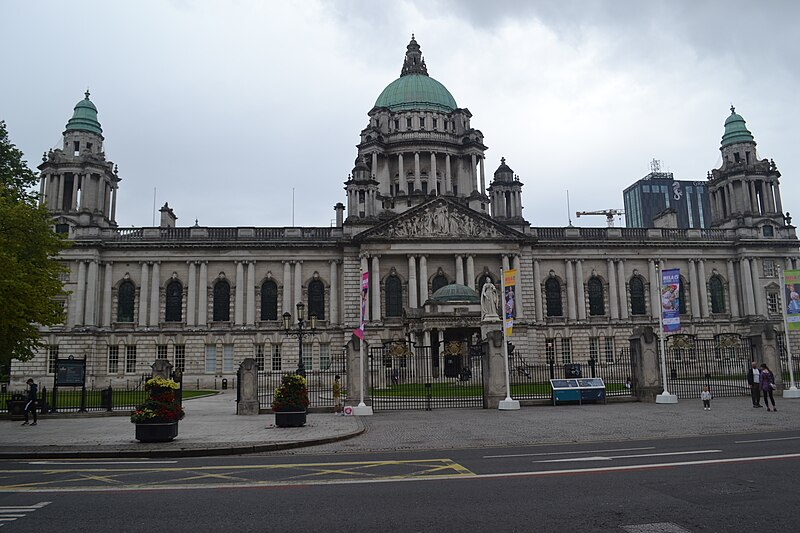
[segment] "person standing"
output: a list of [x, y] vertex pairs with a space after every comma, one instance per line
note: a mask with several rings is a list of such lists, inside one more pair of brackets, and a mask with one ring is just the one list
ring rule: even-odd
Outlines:
[[705, 386], [701, 394], [701, 399], [703, 403], [704, 410], [708, 411], [711, 410], [710, 402], [713, 397], [708, 386]]
[[760, 387], [760, 371], [756, 362], [752, 361], [751, 367], [747, 371], [747, 381], [751, 389], [751, 395], [752, 403], [754, 408], [762, 407], [760, 403], [761, 390]]
[[[777, 411], [775, 404], [773, 393], [775, 388], [774, 379], [774, 375], [768, 367], [766, 363], [762, 363], [760, 377], [760, 387], [768, 411]], [[770, 399], [772, 404], [772, 409], [770, 409]]]
[[342, 414], [341, 393], [341, 384], [339, 375], [335, 375], [332, 391], [334, 404], [334, 411], [336, 415]]
[[30, 411], [32, 414], [33, 421], [30, 425], [33, 426], [37, 425], [37, 419], [36, 404], [38, 392], [38, 387], [30, 377], [26, 382], [27, 386], [27, 396], [24, 411], [24, 419], [23, 426], [29, 425], [29, 415]]

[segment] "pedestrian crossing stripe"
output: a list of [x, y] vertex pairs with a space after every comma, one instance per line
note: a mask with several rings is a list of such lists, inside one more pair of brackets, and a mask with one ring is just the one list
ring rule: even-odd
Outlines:
[[0, 527], [4, 526], [7, 523], [13, 522], [20, 518], [24, 518], [27, 514], [42, 508], [51, 503], [52, 502], [40, 502], [36, 504], [27, 506], [0, 506]]

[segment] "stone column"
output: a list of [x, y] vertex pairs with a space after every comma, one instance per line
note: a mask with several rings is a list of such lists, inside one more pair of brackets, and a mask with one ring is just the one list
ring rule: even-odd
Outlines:
[[698, 263], [699, 267], [698, 271], [699, 279], [699, 287], [698, 285], [700, 300], [700, 307], [703, 319], [709, 317], [708, 300], [707, 281], [705, 267], [705, 259], [700, 258]]
[[75, 212], [77, 209], [77, 198], [78, 188], [79, 174], [75, 173], [77, 174], [73, 174], [72, 190], [70, 210]]
[[79, 326], [84, 324], [85, 295], [86, 291], [86, 278], [87, 268], [85, 260], [78, 260], [78, 266], [77, 285], [75, 298], [74, 317], [74, 321], [73, 325]]
[[98, 175], [96, 206], [101, 214], [106, 212], [105, 211], [104, 201], [105, 197], [105, 192], [104, 188], [105, 184], [102, 175]]
[[63, 209], [65, 181], [65, 175], [61, 172], [58, 176], [58, 188], [57, 203], [56, 207], [59, 212]]
[[617, 271], [619, 282], [620, 319], [627, 320], [629, 315], [628, 312], [628, 306], [626, 282], [626, 277], [624, 261], [623, 259], [618, 259], [618, 269]]
[[740, 265], [743, 283], [743, 293], [745, 316], [751, 316], [756, 314], [755, 307], [755, 302], [753, 286], [753, 281], [750, 264], [750, 258], [742, 258], [740, 261]]
[[105, 262], [103, 298], [103, 312], [101, 325], [107, 327], [111, 325], [112, 313], [112, 294], [113, 272], [113, 262]]
[[692, 317], [700, 318], [702, 316], [699, 301], [699, 285], [697, 274], [697, 259], [689, 259], [690, 298], [692, 308], [691, 311]]
[[401, 152], [398, 156], [398, 182], [399, 188], [402, 193], [407, 193], [407, 186], [405, 173], [404, 168], [403, 154]]
[[[38, 204], [43, 206], [46, 202], [47, 197], [46, 196], [46, 188], [48, 179], [48, 175], [42, 173], [40, 181], [39, 196]], [[77, 174], [75, 179], [77, 184]]]
[[371, 169], [371, 174], [374, 179], [377, 179], [378, 170], [377, 172], [378, 165], [378, 153], [376, 152], [372, 152], [371, 157], [371, 161], [372, 165], [370, 171]]
[[474, 289], [475, 287], [476, 279], [474, 265], [474, 255], [467, 255], [467, 261], [466, 284], [470, 287]]
[[659, 318], [660, 292], [660, 281], [657, 276], [655, 263], [655, 259], [648, 259], [648, 272], [650, 283], [650, 290], [649, 294], [650, 304], [650, 309], [651, 317], [655, 318]]
[[471, 159], [470, 176], [472, 183], [472, 191], [478, 191], [477, 174], [477, 158], [476, 154], [472, 154]]
[[619, 319], [617, 284], [616, 282], [617, 278], [613, 259], [607, 259], [607, 271], [609, 291], [609, 298], [611, 319]]
[[247, 264], [247, 275], [246, 290], [247, 294], [246, 311], [246, 321], [247, 325], [255, 325], [255, 311], [256, 307], [255, 302], [255, 261], [249, 261]]
[[329, 323], [332, 325], [336, 325], [340, 323], [339, 314], [339, 301], [340, 297], [339, 293], [338, 272], [338, 261], [334, 259], [329, 261], [330, 267], [330, 286], [329, 309]]
[[149, 324], [152, 326], [159, 326], [160, 298], [160, 262], [158, 261], [153, 262], [150, 302], [150, 313]]
[[755, 302], [755, 313], [762, 316], [766, 316], [766, 313], [764, 297], [762, 285], [760, 278], [758, 266], [758, 258], [750, 258], [751, 275], [752, 277], [753, 294]]
[[420, 265], [419, 296], [420, 300], [419, 304], [421, 308], [429, 297], [428, 282], [427, 255], [420, 255]]
[[575, 262], [576, 274], [576, 291], [577, 313], [579, 320], [586, 320], [586, 304], [583, 265], [583, 260], [580, 259]]
[[149, 267], [147, 262], [141, 262], [141, 275], [139, 297], [139, 326], [144, 327], [148, 325], [148, 307], [149, 283], [148, 285], [149, 277]]
[[196, 325], [196, 311], [197, 289], [197, 269], [195, 261], [188, 261], [188, 280], [187, 303], [187, 313], [186, 322], [188, 326], [192, 326]]
[[88, 326], [93, 326], [97, 325], [95, 309], [96, 310], [97, 293], [98, 273], [98, 264], [96, 260], [91, 260], [88, 265], [88, 271], [86, 287], [86, 299], [84, 324]]
[[421, 172], [420, 167], [419, 152], [414, 152], [414, 192], [421, 191], [422, 187], [421, 186]]
[[430, 158], [430, 166], [431, 164], [430, 176], [429, 193], [435, 190], [438, 195], [437, 184], [437, 177], [436, 173], [437, 171], [436, 152], [431, 151]]
[[[508, 270], [510, 269], [508, 257], [504, 254], [502, 255], [501, 256], [501, 267], [502, 271]], [[501, 276], [503, 275], [501, 271]]]
[[781, 197], [779, 185], [776, 181], [773, 185], [774, 185], [774, 196], [776, 207], [776, 212], [780, 214], [784, 214], [783, 210]]
[[453, 192], [451, 170], [451, 163], [450, 154], [446, 154], [445, 159], [445, 188], [447, 194], [452, 194]]
[[244, 359], [240, 365], [239, 378], [239, 398], [236, 405], [236, 415], [259, 415], [258, 386], [258, 368], [254, 358], [249, 357]]
[[244, 320], [244, 301], [245, 295], [244, 284], [244, 267], [242, 261], [234, 261], [236, 266], [235, 283], [234, 316], [234, 325], [242, 325]]
[[110, 219], [115, 222], [117, 194], [118, 188], [115, 184], [112, 190], [112, 198], [111, 215]]
[[754, 180], [748, 180], [748, 186], [750, 205], [751, 212], [756, 214], [759, 212], [758, 207], [758, 200], [755, 188]]
[[455, 261], [456, 283], [464, 286], [464, 278], [463, 261], [461, 255], [455, 255]]
[[515, 295], [517, 302], [515, 306], [515, 318], [519, 319], [524, 318], [522, 292], [522, 279], [520, 259], [520, 254], [513, 254], [513, 267], [517, 272], [517, 280], [516, 295]]
[[380, 256], [375, 254], [372, 258], [371, 285], [372, 320], [377, 321], [381, 321], [381, 287], [380, 264]]
[[480, 190], [481, 194], [485, 194], [485, 181], [484, 156], [481, 156], [479, 160], [480, 176]]
[[287, 312], [294, 314], [292, 307], [292, 298], [291, 265], [291, 261], [283, 261], [283, 277], [282, 300], [282, 314]]
[[408, 294], [409, 308], [413, 309], [418, 307], [418, 301], [417, 297], [418, 293], [418, 287], [416, 271], [416, 261], [415, 256], [409, 254], [408, 259]]
[[575, 294], [576, 290], [575, 285], [574, 267], [571, 259], [565, 260], [566, 268], [566, 285], [568, 308], [568, 316], [569, 320], [574, 321], [576, 318], [576, 305]]
[[540, 260], [536, 259], [534, 262], [534, 295], [535, 303], [536, 321], [540, 322], [544, 320], [544, 312], [541, 285], [541, 269]]
[[728, 258], [727, 263], [728, 289], [731, 317], [735, 319], [740, 316], [737, 292], [736, 288], [737, 286], [735, 278], [735, 273], [733, 260]]
[[303, 278], [302, 265], [303, 261], [298, 260], [294, 262], [294, 302], [295, 309], [292, 314], [295, 318], [295, 323], [298, 317], [295, 316], [297, 314], [296, 309], [296, 304], [302, 301], [302, 288]]
[[198, 316], [197, 323], [200, 326], [207, 326], [208, 306], [208, 278], [207, 271], [208, 261], [200, 261], [200, 271], [198, 293], [198, 308], [197, 312]]

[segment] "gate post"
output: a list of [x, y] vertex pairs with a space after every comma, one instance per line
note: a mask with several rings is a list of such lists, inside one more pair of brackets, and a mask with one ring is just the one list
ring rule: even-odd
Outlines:
[[783, 389], [782, 371], [780, 359], [778, 352], [776, 331], [773, 326], [766, 324], [752, 326], [749, 338], [751, 342], [753, 360], [760, 364], [765, 362], [773, 373], [777, 392]]
[[249, 357], [244, 359], [240, 365], [238, 373], [237, 390], [237, 404], [236, 415], [259, 415], [258, 384], [258, 367], [254, 358]]
[[[357, 406], [361, 397], [360, 382], [360, 343], [364, 342], [354, 335], [351, 335], [351, 339], [346, 345], [346, 357], [347, 387], [346, 398], [343, 404], [351, 406]], [[365, 389], [364, 394], [364, 400], [367, 405], [371, 405], [368, 396], [370, 386], [371, 374], [369, 365], [368, 344], [365, 344], [364, 351], [364, 385]]]
[[500, 402], [506, 398], [505, 381], [505, 371], [504, 352], [506, 348], [503, 337], [502, 322], [498, 321], [489, 323], [484, 322], [481, 326], [482, 338], [487, 340], [487, 347], [482, 356], [482, 361], [484, 408], [491, 409], [498, 409]]
[[633, 389], [639, 401], [652, 403], [656, 402], [656, 396], [665, 389], [661, 381], [661, 375], [658, 360], [658, 340], [651, 326], [641, 326], [634, 328], [632, 335], [629, 339], [630, 343], [631, 364], [633, 373], [631, 377]]
[[173, 366], [168, 360], [164, 359], [156, 359], [151, 366], [152, 370], [152, 378], [159, 377], [165, 379], [171, 379]]

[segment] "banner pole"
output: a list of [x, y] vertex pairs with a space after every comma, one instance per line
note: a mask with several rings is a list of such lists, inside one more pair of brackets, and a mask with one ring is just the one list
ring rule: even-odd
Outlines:
[[787, 353], [787, 360], [789, 368], [790, 386], [788, 390], [784, 390], [783, 397], [796, 398], [800, 397], [800, 389], [797, 388], [793, 371], [793, 363], [789, 332], [788, 311], [788, 306], [790, 302], [786, 302], [786, 286], [785, 273], [783, 268], [779, 268], [781, 283], [781, 302], [784, 325], [785, 345]]
[[499, 401], [498, 410], [520, 410], [520, 404], [518, 400], [512, 400], [510, 393], [510, 377], [509, 364], [508, 343], [506, 323], [507, 319], [506, 315], [505, 282], [506, 271], [501, 269], [501, 308], [502, 320], [503, 342], [504, 366], [506, 396], [505, 400]]
[[665, 339], [665, 334], [663, 322], [663, 271], [659, 260], [656, 265], [659, 300], [658, 304], [659, 312], [659, 337], [660, 353], [662, 376], [663, 392], [656, 396], [656, 403], [670, 404], [677, 403], [677, 396], [669, 393], [667, 386], [666, 360]]

